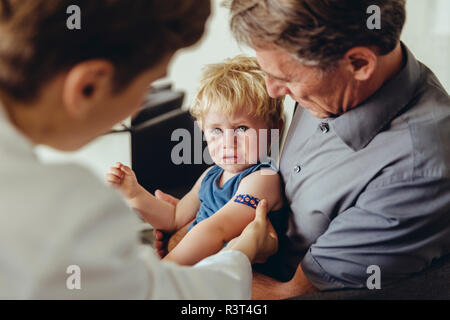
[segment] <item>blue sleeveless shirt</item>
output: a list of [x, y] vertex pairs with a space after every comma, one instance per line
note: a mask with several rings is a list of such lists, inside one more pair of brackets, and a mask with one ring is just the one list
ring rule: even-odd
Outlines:
[[[220, 178], [224, 170], [216, 165], [206, 174], [202, 181], [198, 196], [201, 203], [199, 211], [197, 212], [195, 221], [189, 226], [188, 231], [198, 223], [210, 217], [222, 208], [226, 203], [230, 201], [237, 191], [241, 180], [248, 175], [263, 168], [270, 168], [278, 173], [278, 170], [271, 165], [271, 163], [266, 162], [264, 163], [259, 163], [243, 171], [226, 181], [222, 187], [219, 187]], [[271, 211], [268, 216], [276, 231], [280, 234], [286, 232], [289, 209], [286, 205], [280, 209], [275, 211]]]

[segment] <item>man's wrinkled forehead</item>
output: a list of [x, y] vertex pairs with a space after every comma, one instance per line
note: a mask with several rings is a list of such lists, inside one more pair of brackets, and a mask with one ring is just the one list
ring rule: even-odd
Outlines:
[[271, 79], [280, 81], [287, 82], [291, 81], [297, 78], [298, 74], [308, 67], [303, 66], [288, 52], [284, 50], [279, 47], [274, 46], [272, 47], [255, 49], [257, 59], [259, 63], [264, 74], [271, 78]]

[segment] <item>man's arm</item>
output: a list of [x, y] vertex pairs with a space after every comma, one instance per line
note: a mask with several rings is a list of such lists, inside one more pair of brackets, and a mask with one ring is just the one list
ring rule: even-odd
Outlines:
[[368, 279], [373, 273], [369, 267], [376, 266], [379, 271], [378, 277], [381, 288], [395, 281], [421, 271], [430, 265], [432, 261], [450, 252], [450, 179], [443, 177], [418, 177], [392, 183], [383, 183], [371, 184], [359, 197], [354, 206], [347, 209], [331, 221], [326, 231], [311, 246], [301, 262], [302, 270], [311, 282], [320, 290], [347, 288], [366, 288]]
[[300, 264], [294, 277], [289, 282], [283, 283], [260, 274], [255, 274], [253, 282], [253, 297], [257, 299], [271, 299], [292, 297], [311, 292], [310, 286], [318, 290], [353, 288], [366, 288], [368, 279], [372, 274], [367, 267], [374, 265], [379, 267], [381, 288], [394, 281], [411, 275], [424, 269], [435, 259], [447, 254], [450, 248], [450, 179], [438, 177], [419, 177], [414, 180], [385, 183], [372, 184], [361, 194], [354, 206], [341, 213], [331, 221], [326, 232], [313, 243]]

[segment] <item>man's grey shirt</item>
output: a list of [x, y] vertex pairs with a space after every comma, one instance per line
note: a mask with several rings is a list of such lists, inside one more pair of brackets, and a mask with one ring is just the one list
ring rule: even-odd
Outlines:
[[450, 252], [450, 98], [432, 72], [417, 60], [406, 47], [402, 46], [406, 61], [401, 71], [388, 81], [372, 96], [355, 108], [335, 118], [321, 119], [312, 117], [307, 110], [299, 107], [295, 111], [280, 161], [280, 171], [285, 184], [285, 191], [292, 213], [289, 223], [288, 237], [298, 261], [302, 258], [301, 265], [304, 272], [313, 285], [322, 290], [341, 288], [364, 287], [370, 274], [367, 268], [372, 264], [380, 267], [382, 285], [415, 273], [429, 266], [432, 261]]

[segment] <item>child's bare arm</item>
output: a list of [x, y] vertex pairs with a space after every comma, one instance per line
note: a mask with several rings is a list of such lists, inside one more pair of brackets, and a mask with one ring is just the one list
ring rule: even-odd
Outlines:
[[204, 176], [209, 169], [207, 169], [197, 181], [191, 190], [174, 206], [164, 201], [159, 200], [140, 185], [138, 183], [133, 171], [129, 167], [119, 164], [115, 167], [111, 168], [110, 174], [114, 173], [114, 177], [110, 177], [108, 180], [109, 183], [114, 185], [121, 190], [130, 206], [139, 212], [143, 219], [156, 228], [170, 233], [177, 230], [193, 219], [200, 206], [198, 198], [198, 191]]
[[138, 182], [135, 174], [133, 170], [119, 162], [113, 167], [112, 166], [106, 176], [107, 182], [113, 187], [117, 188], [122, 194], [129, 205], [131, 207], [140, 213], [145, 220], [152, 225], [167, 229], [174, 221], [175, 210], [174, 206], [159, 200], [142, 187]]
[[170, 234], [180, 229], [189, 222], [193, 220], [200, 206], [200, 202], [198, 198], [198, 191], [195, 186], [174, 206], [164, 201], [158, 199], [151, 194], [144, 190], [147, 194], [144, 196], [142, 195], [136, 202], [135, 208], [140, 208], [139, 212], [142, 217], [154, 227], [159, 230]]
[[263, 169], [248, 176], [242, 180], [235, 196], [223, 207], [211, 217], [203, 221], [193, 228], [182, 240], [164, 259], [184, 265], [192, 265], [206, 257], [216, 253], [222, 248], [225, 243], [240, 235], [242, 231], [254, 218], [255, 214], [255, 210], [249, 206], [234, 201], [237, 195], [242, 194], [247, 194], [260, 199], [266, 199], [268, 204], [268, 210], [274, 210], [282, 207], [281, 182], [278, 174], [263, 174], [268, 173], [267, 169]]
[[[196, 182], [189, 192], [182, 198], [178, 202], [176, 206], [171, 205], [175, 210], [171, 217], [172, 219], [166, 226], [152, 225], [159, 230], [164, 231], [168, 233], [172, 233], [178, 230], [194, 219], [196, 214], [200, 207], [200, 201], [198, 197], [198, 193], [200, 189], [203, 179], [206, 174], [212, 167], [210, 167], [204, 171], [202, 175], [198, 178]], [[167, 202], [158, 199], [152, 195], [153, 199], [151, 200], [156, 200], [160, 203], [163, 203], [164, 205], [168, 205]]]

